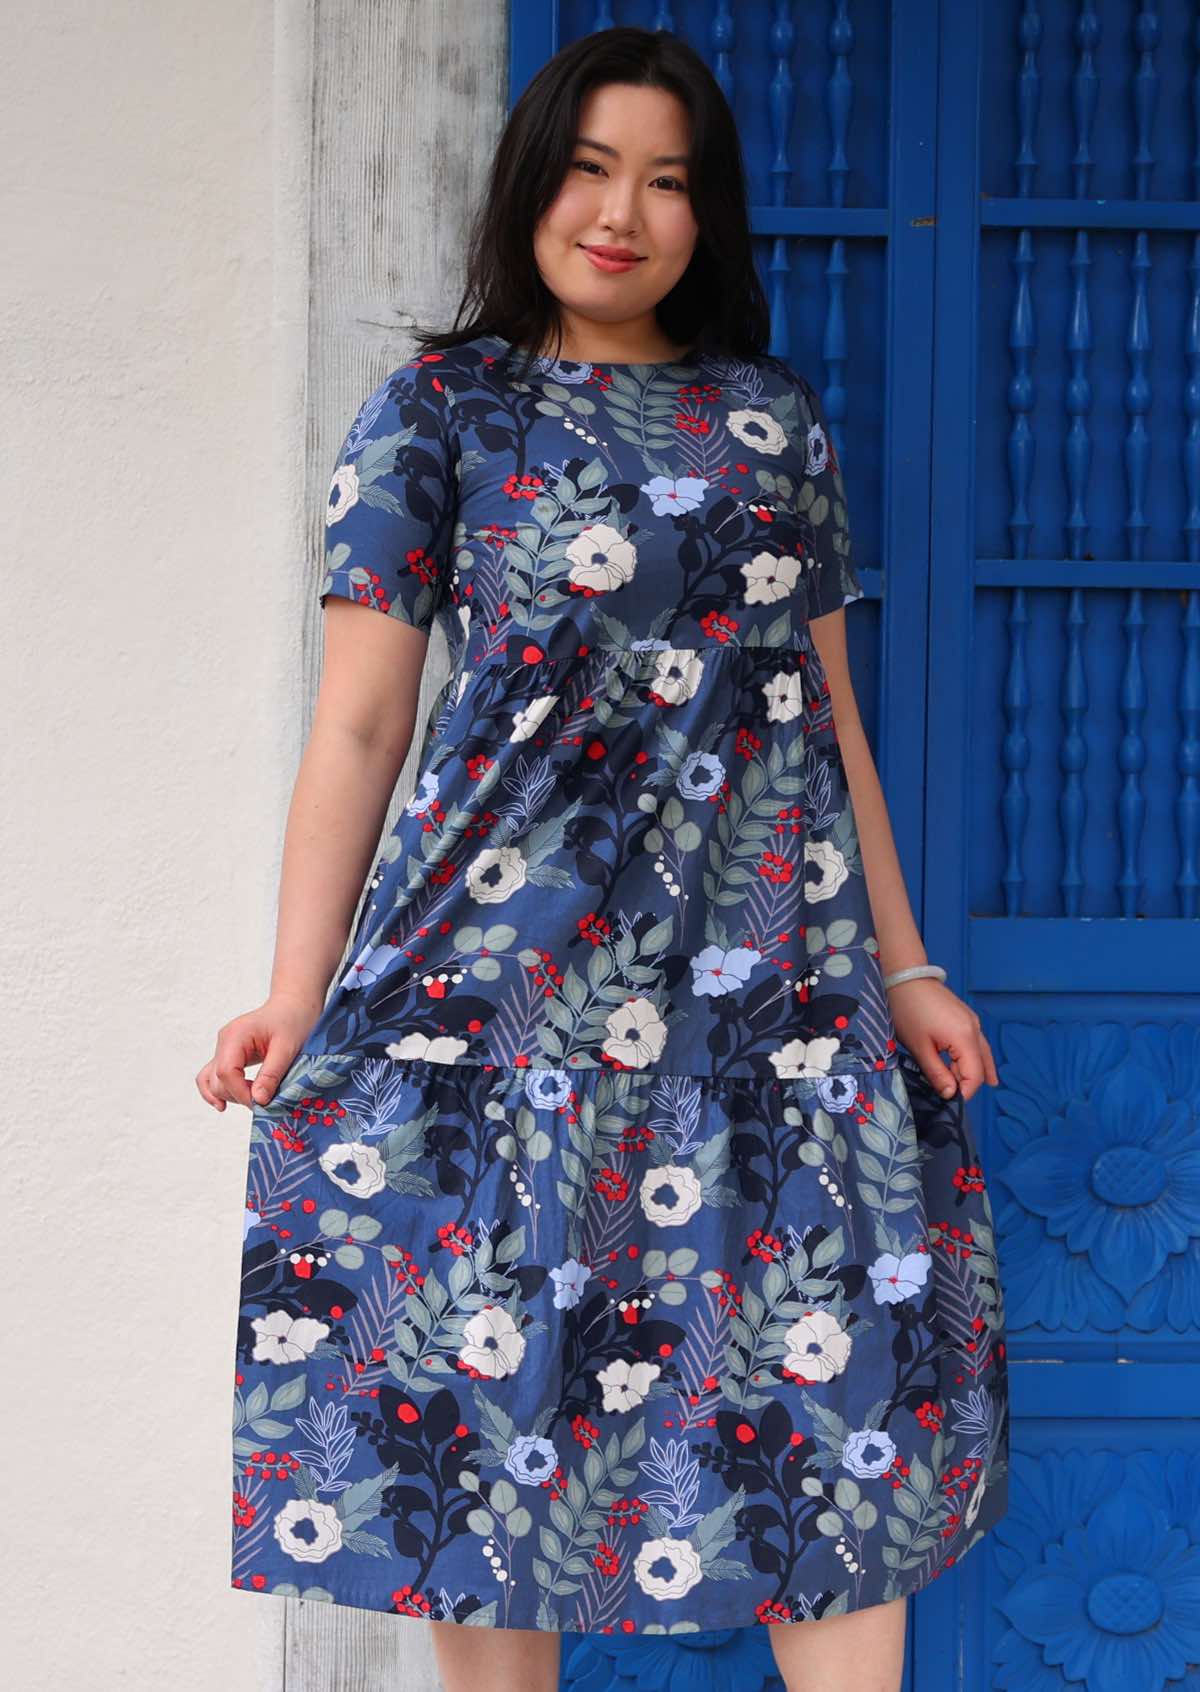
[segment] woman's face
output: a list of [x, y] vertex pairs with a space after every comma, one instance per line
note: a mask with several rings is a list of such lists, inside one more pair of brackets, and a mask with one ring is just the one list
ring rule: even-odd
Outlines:
[[[621, 325], [661, 340], [653, 309], [686, 271], [699, 233], [688, 194], [689, 117], [678, 97], [658, 88], [610, 84], [592, 89], [582, 102], [576, 145], [561, 190], [540, 221], [534, 235], [534, 256], [543, 280], [563, 308], [565, 340], [595, 324]], [[636, 257], [604, 266], [604, 252], [590, 257], [586, 248], [618, 249]]]

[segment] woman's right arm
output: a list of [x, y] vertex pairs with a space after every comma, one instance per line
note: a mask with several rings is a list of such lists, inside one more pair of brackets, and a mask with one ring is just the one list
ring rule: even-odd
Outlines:
[[[229, 1100], [249, 1107], [269, 1101], [324, 1006], [330, 979], [343, 953], [357, 904], [374, 857], [396, 781], [412, 740], [428, 634], [392, 617], [332, 594], [325, 599], [325, 645], [321, 681], [312, 724], [290, 801], [282, 855], [275, 951], [268, 998], [260, 1006], [229, 1021], [218, 1033], [214, 1055], [195, 1077], [200, 1094], [219, 1112]], [[252, 1083], [245, 1077], [246, 1066], [262, 1065]]]

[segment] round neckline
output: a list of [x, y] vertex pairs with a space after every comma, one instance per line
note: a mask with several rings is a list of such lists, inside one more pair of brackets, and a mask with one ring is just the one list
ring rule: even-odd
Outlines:
[[[684, 354], [672, 359], [645, 361], [619, 361], [600, 359], [572, 359], [568, 358], [552, 359], [545, 355], [533, 355], [533, 369], [540, 369], [544, 375], [558, 366], [581, 368], [585, 366], [593, 368], [627, 370], [655, 370], [688, 366], [695, 363], [700, 345], [695, 342]], [[488, 338], [516, 357], [521, 357], [521, 350], [506, 338], [493, 332]]]

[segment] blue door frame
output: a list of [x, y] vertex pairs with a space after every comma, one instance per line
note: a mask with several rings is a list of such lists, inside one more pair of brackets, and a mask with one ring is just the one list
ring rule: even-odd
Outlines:
[[[930, 1584], [910, 1605], [905, 1692], [982, 1692], [983, 1687], [1138, 1692], [1200, 1684], [1200, 1630], [1187, 1582], [1200, 1579], [1200, 508], [1200, 15], [1187, 0], [825, 0], [664, 5], [511, 0], [509, 105], [561, 44], [617, 22], [678, 30], [714, 67], [742, 129], [773, 346], [820, 389], [843, 463], [864, 600], [846, 618], [855, 682], [926, 949], [981, 1016], [1002, 1077], [971, 1106], [996, 1210], [1009, 1321], [1014, 1457], [1011, 1513], [962, 1566]], [[780, 1687], [761, 1628], [683, 1643], [673, 1689]], [[564, 1639], [563, 1685], [632, 1687], [650, 1640]]]

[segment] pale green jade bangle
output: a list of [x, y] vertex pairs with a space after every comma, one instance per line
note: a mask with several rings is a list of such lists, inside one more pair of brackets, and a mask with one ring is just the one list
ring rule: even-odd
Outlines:
[[904, 981], [912, 979], [931, 977], [945, 982], [947, 971], [940, 966], [929, 964], [910, 966], [910, 967], [896, 971], [884, 977], [883, 984], [886, 990]]

